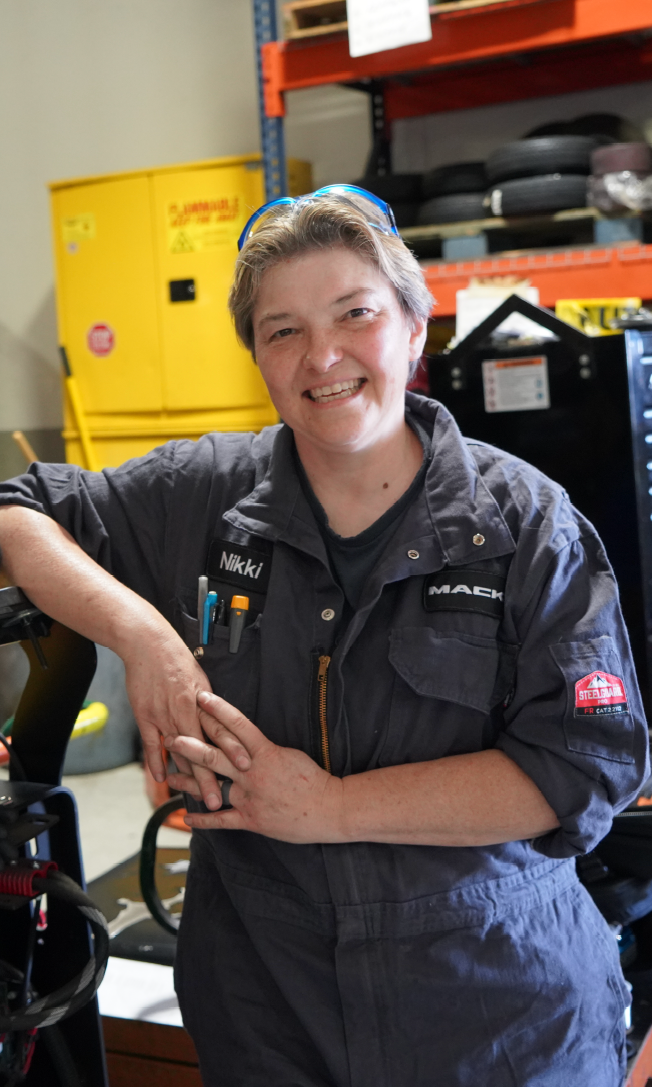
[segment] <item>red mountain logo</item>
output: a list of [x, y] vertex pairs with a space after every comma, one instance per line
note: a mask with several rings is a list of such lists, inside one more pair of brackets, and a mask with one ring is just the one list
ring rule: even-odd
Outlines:
[[595, 671], [579, 680], [575, 685], [575, 716], [616, 714], [628, 712], [628, 704], [624, 684], [621, 678], [605, 672]]

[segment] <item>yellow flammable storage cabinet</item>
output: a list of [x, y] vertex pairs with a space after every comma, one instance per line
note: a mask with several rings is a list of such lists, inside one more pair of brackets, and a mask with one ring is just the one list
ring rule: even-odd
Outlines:
[[[66, 383], [64, 436], [68, 461], [97, 468], [119, 464], [172, 438], [197, 438], [210, 430], [235, 431], [258, 430], [279, 420], [256, 365], [236, 340], [226, 303], [237, 251], [237, 239], [249, 215], [264, 202], [263, 172], [259, 154], [53, 183], [51, 189], [56, 267], [59, 335], [74, 381]], [[290, 190], [295, 195], [312, 189], [309, 163], [290, 162]], [[87, 428], [92, 464], [83, 452], [79, 425]]]

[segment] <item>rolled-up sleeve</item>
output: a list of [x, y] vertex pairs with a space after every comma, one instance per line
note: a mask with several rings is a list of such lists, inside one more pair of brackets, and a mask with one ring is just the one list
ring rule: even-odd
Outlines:
[[142, 458], [130, 461], [117, 468], [94, 473], [69, 464], [34, 463], [24, 475], [0, 483], [0, 506], [18, 505], [50, 517], [66, 530], [89, 556], [119, 580], [159, 608], [166, 534], [167, 512], [174, 474], [175, 447], [178, 443], [170, 442]]
[[534, 781], [559, 819], [560, 828], [534, 841], [535, 848], [548, 857], [569, 857], [590, 851], [609, 831], [613, 815], [631, 803], [649, 772], [648, 733], [626, 628], [621, 613], [616, 582], [599, 538], [586, 524], [581, 537], [567, 544], [551, 559], [524, 611], [513, 696], [504, 716], [505, 724], [496, 745]]

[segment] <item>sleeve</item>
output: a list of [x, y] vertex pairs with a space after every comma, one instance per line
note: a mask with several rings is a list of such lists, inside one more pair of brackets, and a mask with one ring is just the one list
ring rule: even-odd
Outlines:
[[569, 857], [590, 851], [609, 831], [613, 815], [631, 803], [649, 773], [648, 733], [626, 628], [621, 613], [615, 579], [601, 542], [589, 525], [587, 533], [557, 552], [524, 610], [513, 698], [504, 714], [505, 726], [496, 743], [536, 784], [560, 820], [560, 828], [532, 842], [535, 848], [548, 857]]
[[176, 442], [170, 442], [145, 456], [128, 462], [118, 468], [93, 473], [69, 464], [33, 463], [25, 474], [0, 484], [0, 505], [19, 505], [50, 517], [67, 530], [85, 552], [111, 574], [162, 611], [160, 596], [163, 581], [167, 515], [173, 483]]

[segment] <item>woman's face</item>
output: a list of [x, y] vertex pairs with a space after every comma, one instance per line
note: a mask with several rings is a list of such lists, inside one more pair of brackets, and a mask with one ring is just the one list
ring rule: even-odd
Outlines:
[[410, 360], [420, 356], [425, 338], [425, 321], [413, 332], [400, 306], [392, 284], [369, 262], [343, 246], [328, 250], [312, 251], [276, 265], [263, 275], [254, 312], [255, 355], [272, 399], [283, 420], [293, 429], [299, 443], [306, 440], [326, 451], [358, 451], [384, 439], [404, 425], [404, 396]]

